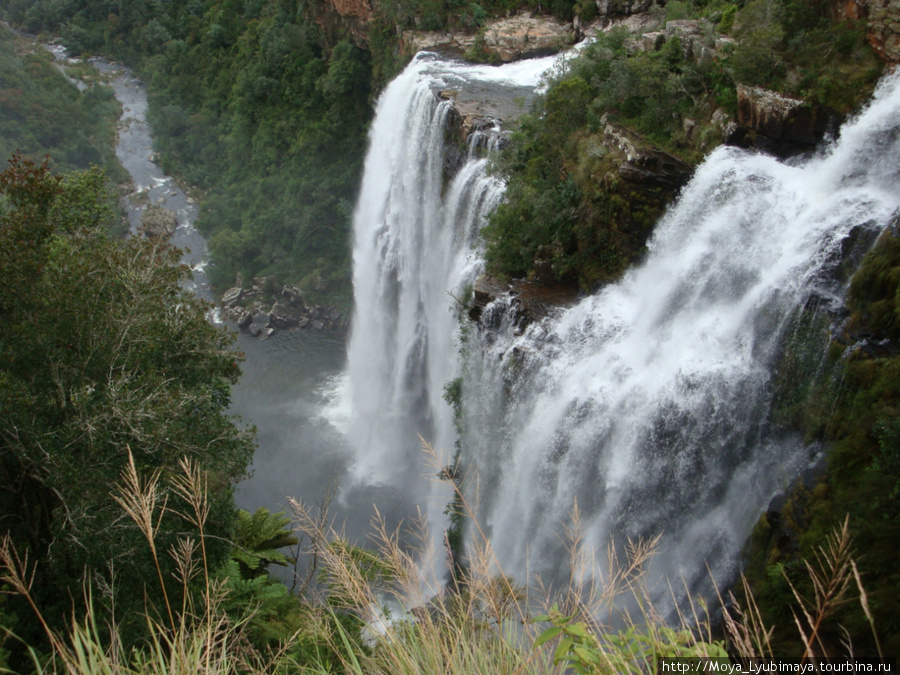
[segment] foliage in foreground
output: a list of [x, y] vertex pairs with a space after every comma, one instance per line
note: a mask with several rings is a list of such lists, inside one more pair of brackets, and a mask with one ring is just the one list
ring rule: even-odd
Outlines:
[[[118, 629], [126, 645], [143, 627], [132, 611], [146, 603], [161, 604], [177, 563], [168, 555], [159, 560], [164, 587], [145, 586], [154, 575], [154, 562], [141, 544], [141, 532], [125, 518], [111, 491], [128, 456], [139, 471], [170, 473], [185, 456], [207, 474], [209, 491], [206, 556], [213, 567], [228, 557], [228, 540], [235, 517], [231, 491], [235, 481], [244, 475], [254, 448], [252, 432], [239, 430], [227, 412], [230, 387], [239, 375], [238, 356], [232, 349], [233, 336], [207, 321], [207, 306], [181, 287], [191, 271], [179, 263], [179, 252], [166, 244], [137, 236], [120, 243], [103, 234], [114, 215], [101, 170], [53, 176], [46, 160], [39, 165], [15, 155], [0, 177], [0, 381], [0, 530], [24, 557], [41, 563], [34, 573], [32, 595], [52, 628], [60, 629], [87, 581], [98, 589], [94, 606], [102, 620], [115, 614], [124, 618]], [[19, 635], [37, 648], [41, 632], [20, 597], [0, 603], [0, 613], [15, 618]], [[152, 526], [162, 549], [173, 545], [186, 525], [173, 511], [162, 511]], [[179, 506], [185, 498], [173, 493], [171, 506]]]
[[[248, 629], [270, 601], [261, 596], [238, 611], [227, 611], [229, 586], [210, 575], [205, 545], [208, 508], [206, 478], [193, 462], [182, 460], [163, 486], [159, 474], [139, 476], [130, 457], [115, 488], [115, 498], [141, 533], [158, 572], [164, 555], [154, 524], [167, 507], [159, 498], [166, 492], [183, 497], [182, 516], [192, 527], [172, 548], [177, 564], [177, 593], [164, 592], [165, 608], [146, 606], [146, 639], [129, 651], [113, 626], [109, 635], [101, 624], [90, 597], [64, 633], [45, 626], [51, 649], [43, 666], [39, 654], [30, 649], [35, 671], [77, 673], [271, 673], [276, 672], [421, 674], [436, 673], [657, 673], [658, 657], [701, 656], [727, 660], [774, 656], [811, 661], [828, 647], [820, 631], [824, 619], [845, 602], [850, 588], [856, 589], [874, 632], [863, 586], [852, 554], [848, 523], [828, 537], [807, 569], [815, 592], [807, 599], [791, 584], [800, 608], [793, 619], [806, 649], [800, 654], [772, 654], [773, 627], [767, 625], [751, 595], [743, 608], [732, 599], [723, 610], [724, 635], [716, 637], [704, 603], [691, 599], [674, 625], [665, 623], [649, 600], [646, 569], [653, 556], [654, 542], [632, 542], [621, 559], [612, 548], [601, 566], [583, 549], [577, 506], [565, 533], [571, 554], [569, 586], [552, 599], [536, 586], [526, 590], [504, 575], [486, 539], [473, 542], [464, 576], [448, 587], [426, 573], [438, 552], [405, 550], [376, 514], [369, 549], [351, 545], [328, 525], [327, 515], [292, 501], [295, 528], [310, 542], [322, 591], [319, 601], [295, 599], [295, 611], [303, 620], [277, 643], [261, 646]], [[43, 615], [32, 594], [34, 569], [6, 536], [0, 546], [0, 579], [27, 601], [43, 623]], [[244, 517], [281, 541], [291, 538], [280, 515]], [[531, 614], [534, 607], [545, 607], [543, 615]], [[424, 536], [424, 522], [413, 525]]]

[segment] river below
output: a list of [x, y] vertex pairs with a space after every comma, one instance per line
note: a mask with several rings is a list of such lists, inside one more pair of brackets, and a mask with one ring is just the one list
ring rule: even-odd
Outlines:
[[[256, 427], [258, 446], [249, 477], [237, 486], [236, 505], [251, 512], [262, 507], [274, 511], [287, 510], [289, 497], [313, 506], [321, 503], [328, 494], [340, 494], [330, 505], [329, 512], [338, 528], [343, 528], [349, 539], [364, 542], [375, 507], [392, 527], [416, 514], [413, 502], [394, 487], [352, 484], [348, 477], [354, 459], [341, 427], [343, 420], [335, 418], [335, 402], [347, 358], [343, 333], [298, 330], [278, 333], [263, 341], [238, 332], [235, 348], [244, 354], [243, 375], [233, 389], [230, 412], [240, 418], [240, 424]], [[154, 159], [151, 128], [147, 120], [148, 96], [141, 82], [124, 66], [93, 58], [92, 65], [109, 76], [109, 83], [123, 107], [116, 155], [133, 180], [134, 191], [123, 200], [133, 234], [149, 204], [175, 212], [179, 224], [170, 241], [185, 251], [181, 259], [194, 270], [190, 288], [206, 301], [215, 299], [203, 272], [208, 258], [206, 242], [194, 225], [199, 208], [172, 177], [166, 175]], [[237, 331], [232, 322], [221, 322], [226, 330]], [[215, 311], [212, 320], [220, 321]]]

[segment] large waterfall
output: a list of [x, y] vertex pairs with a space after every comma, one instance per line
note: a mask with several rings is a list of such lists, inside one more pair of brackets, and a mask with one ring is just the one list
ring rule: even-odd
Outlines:
[[[586, 546], [602, 553], [609, 542], [662, 535], [654, 570], [675, 587], [702, 593], [712, 578], [727, 583], [738, 570], [740, 553], [756, 520], [777, 491], [792, 483], [815, 458], [801, 440], [776, 431], [771, 419], [777, 352], [792, 316], [812, 299], [840, 304], [843, 291], [831, 272], [841, 259], [842, 246], [853, 228], [883, 229], [900, 204], [900, 77], [883, 82], [871, 107], [842, 129], [840, 138], [821, 155], [794, 164], [724, 146], [711, 154], [657, 226], [645, 262], [613, 286], [517, 336], [512, 332], [471, 351], [465, 382], [465, 412], [470, 433], [464, 442], [471, 472], [476, 470], [481, 488], [473, 495], [482, 527], [492, 536], [493, 550], [507, 573], [555, 576], [567, 565], [562, 534], [577, 500]], [[669, 595], [668, 584], [660, 583], [662, 596]]]
[[354, 220], [354, 285], [355, 301], [347, 374], [350, 404], [349, 439], [355, 453], [354, 477], [356, 484], [388, 485], [401, 490], [431, 517], [439, 544], [441, 515], [451, 495], [432, 480], [438, 469], [421, 453], [420, 435], [442, 454], [436, 459], [446, 463], [456, 438], [451, 410], [444, 398], [444, 388], [458, 373], [456, 336], [460, 296], [482, 268], [477, 252], [478, 231], [503, 194], [503, 184], [486, 173], [487, 161], [472, 155], [445, 186], [444, 155], [447, 134], [446, 123], [452, 104], [439, 98], [437, 93], [448, 88], [491, 86], [495, 92], [506, 90], [509, 96], [532, 93], [553, 59], [544, 59], [502, 67], [468, 66], [422, 53], [391, 83], [379, 100], [371, 133], [361, 192]]
[[[467, 434], [462, 440], [468, 496], [504, 570], [524, 579], [530, 572], [553, 576], [566, 564], [562, 533], [576, 500], [589, 545], [601, 551], [608, 541], [662, 534], [656, 572], [698, 590], [710, 579], [727, 580], [737, 571], [741, 549], [756, 519], [775, 493], [793, 481], [816, 457], [799, 439], [774, 431], [770, 423], [775, 356], [791, 317], [813, 297], [841, 297], [829, 271], [853, 227], [883, 228], [900, 204], [900, 80], [895, 76], [883, 82], [872, 105], [841, 131], [840, 139], [821, 155], [794, 164], [726, 147], [712, 153], [657, 227], [645, 262], [619, 282], [519, 334], [511, 327], [469, 339], [466, 362], [459, 365], [457, 297], [481, 270], [476, 233], [503, 194], [502, 185], [486, 173], [484, 160], [470, 159], [449, 185], [443, 185], [444, 125], [450, 105], [435, 94], [462, 81], [534, 89], [550, 60], [494, 68], [460, 65], [421, 54], [387, 89], [379, 101], [355, 222], [354, 274], [355, 304], [347, 376], [352, 411], [349, 432], [358, 484], [391, 484], [418, 500], [439, 529], [448, 494], [437, 491], [419, 450], [419, 435], [434, 443], [445, 463], [456, 441], [451, 409], [443, 399], [444, 385], [461, 374]], [[504, 313], [503, 299], [484, 311]]]

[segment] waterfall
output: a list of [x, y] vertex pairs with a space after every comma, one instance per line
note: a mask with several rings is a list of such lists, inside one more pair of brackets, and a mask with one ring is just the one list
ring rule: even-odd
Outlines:
[[[446, 186], [443, 168], [447, 118], [453, 103], [441, 100], [437, 93], [450, 87], [488, 86], [511, 99], [532, 94], [553, 59], [541, 59], [500, 68], [462, 64], [422, 53], [386, 88], [377, 105], [354, 223], [353, 279], [355, 298], [346, 379], [350, 413], [347, 432], [354, 454], [353, 485], [390, 485], [421, 506], [434, 526], [435, 542], [440, 544], [444, 509], [451, 494], [434, 486], [437, 467], [428, 464], [422, 453], [419, 436], [430, 442], [441, 454], [438, 461], [446, 464], [457, 440], [451, 410], [443, 395], [445, 386], [458, 375], [456, 336], [461, 306], [458, 300], [482, 268], [477, 252], [478, 231], [503, 194], [503, 183], [486, 172], [487, 160], [472, 155]], [[478, 144], [491, 148], [491, 139], [485, 137]]]
[[[829, 272], [840, 261], [842, 245], [855, 227], [878, 231], [887, 225], [900, 203], [900, 77], [892, 75], [881, 84], [871, 105], [842, 129], [839, 139], [818, 156], [788, 164], [764, 155], [723, 147], [711, 153], [654, 231], [646, 259], [619, 282], [517, 335], [512, 329], [482, 340], [467, 359], [463, 391], [467, 435], [463, 442], [468, 471], [479, 478], [467, 492], [503, 570], [521, 579], [538, 574], [551, 581], [569, 573], [562, 537], [576, 501], [587, 546], [601, 557], [611, 539], [620, 546], [635, 538], [662, 535], [653, 569], [663, 597], [671, 592], [663, 580], [693, 593], [711, 591], [711, 576], [719, 583], [731, 581], [740, 568], [740, 553], [756, 520], [776, 493], [790, 485], [813, 460], [814, 449], [771, 424], [776, 354], [791, 317], [813, 297], [841, 302], [844, 291]], [[502, 300], [485, 311], [503, 312]]]
[[[484, 310], [492, 331], [468, 331], [465, 362], [460, 364], [459, 297], [481, 270], [476, 233], [503, 193], [503, 185], [487, 173], [485, 160], [472, 156], [448, 185], [443, 174], [445, 124], [451, 106], [437, 92], [469, 85], [483, 97], [532, 95], [552, 60], [539, 60], [496, 68], [460, 64], [423, 53], [386, 89], [378, 102], [354, 225], [354, 312], [346, 378], [355, 485], [390, 485], [428, 512], [435, 544], [439, 544], [449, 492], [439, 490], [419, 448], [419, 435], [434, 444], [445, 464], [456, 440], [450, 406], [442, 399], [445, 385], [461, 375], [466, 434], [462, 441], [467, 496], [503, 570], [524, 581], [535, 574], [557, 581], [567, 564], [562, 535], [577, 501], [586, 546], [601, 554], [609, 542], [661, 535], [653, 574], [693, 593], [733, 579], [740, 566], [740, 552], [756, 520], [777, 492], [791, 484], [822, 452], [772, 424], [776, 356], [792, 318], [814, 297], [840, 307], [844, 293], [833, 272], [852, 229], [883, 229], [900, 205], [900, 79], [892, 75], [881, 84], [871, 105], [842, 129], [840, 137], [818, 156], [791, 162], [723, 146], [708, 157], [654, 231], [646, 260], [617, 283], [521, 332], [513, 327], [502, 298]], [[477, 138], [470, 149], [492, 147], [490, 139]]]

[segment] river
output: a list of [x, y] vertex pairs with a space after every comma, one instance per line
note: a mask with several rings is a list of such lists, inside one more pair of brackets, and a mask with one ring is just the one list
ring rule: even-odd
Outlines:
[[[359, 485], [348, 478], [354, 460], [335, 416], [340, 417], [340, 405], [335, 403], [346, 359], [345, 339], [342, 333], [298, 330], [278, 333], [263, 341], [238, 331], [235, 348], [245, 355], [242, 376], [232, 390], [231, 413], [240, 417], [240, 424], [256, 426], [258, 445], [249, 477], [236, 487], [236, 505], [252, 512], [261, 507], [274, 511], [287, 509], [289, 496], [313, 505], [320, 504], [327, 494], [340, 487], [340, 498], [331, 501], [330, 512], [337, 526], [343, 527], [351, 539], [364, 541], [375, 506], [391, 526], [415, 515], [415, 504], [394, 486]], [[181, 260], [193, 269], [191, 288], [200, 298], [212, 301], [214, 297], [203, 271], [208, 259], [206, 241], [194, 225], [199, 207], [155, 161], [151, 131], [147, 118], [148, 102], [146, 88], [127, 68], [95, 57], [90, 63], [105, 74], [123, 108], [116, 154], [134, 182], [134, 192], [124, 200], [131, 228], [135, 232], [148, 205], [156, 205], [177, 213], [178, 226], [170, 241], [185, 252]], [[214, 311], [212, 319], [224, 324], [225, 330], [236, 330], [232, 322], [221, 322]], [[53, 49], [58, 58], [66, 58], [58, 49]]]

